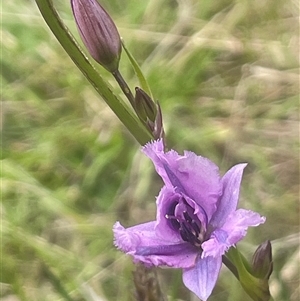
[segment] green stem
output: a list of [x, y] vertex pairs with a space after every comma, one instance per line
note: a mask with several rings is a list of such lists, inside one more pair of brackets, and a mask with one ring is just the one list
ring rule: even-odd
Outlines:
[[235, 277], [239, 280], [239, 276], [238, 271], [235, 266], [226, 256], [227, 255], [223, 255], [222, 257], [222, 261], [225, 266], [232, 272]]
[[120, 70], [117, 70], [112, 73], [112, 74], [116, 80], [123, 92], [127, 98], [134, 109], [134, 110], [136, 109], [135, 100], [133, 95], [131, 91], [123, 77], [119, 71]]
[[236, 247], [232, 247], [227, 251], [226, 256], [229, 260], [235, 267], [237, 271], [239, 278], [240, 283], [246, 293], [251, 297], [253, 301], [271, 301], [272, 299], [270, 294], [269, 289], [268, 279], [261, 279], [256, 277], [252, 275], [247, 266], [248, 265], [245, 258], [243, 256]]
[[108, 83], [105, 82], [86, 56], [68, 29], [61, 20], [55, 8], [54, 8], [51, 0], [35, 0], [43, 17], [51, 30], [59, 42], [77, 66], [112, 110], [140, 144], [143, 145], [153, 138], [149, 132], [134, 114], [129, 109], [125, 102], [114, 94], [110, 88]]

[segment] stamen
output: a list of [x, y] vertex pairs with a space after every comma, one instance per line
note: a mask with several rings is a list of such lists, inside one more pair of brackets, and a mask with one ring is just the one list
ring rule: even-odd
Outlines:
[[200, 228], [197, 223], [196, 221], [192, 220], [191, 225], [194, 231], [198, 234], [200, 233]]
[[203, 227], [202, 223], [195, 213], [194, 215], [195, 209], [190, 206], [183, 197], [182, 197], [178, 203], [173, 204], [173, 205], [165, 216], [165, 218], [169, 220], [174, 230], [178, 231], [183, 241], [189, 242], [191, 244], [197, 247], [201, 247], [201, 245], [204, 239], [205, 231], [205, 226]]
[[180, 220], [176, 217], [172, 215], [166, 214], [165, 217], [166, 219], [170, 220], [171, 224], [175, 230], [179, 229], [180, 225]]
[[184, 210], [183, 215], [186, 221], [191, 222], [192, 222], [192, 219], [189, 215], [187, 211], [185, 211]]
[[189, 242], [189, 236], [188, 238], [187, 233], [184, 229], [180, 228], [179, 227], [179, 232], [181, 237], [184, 241]]

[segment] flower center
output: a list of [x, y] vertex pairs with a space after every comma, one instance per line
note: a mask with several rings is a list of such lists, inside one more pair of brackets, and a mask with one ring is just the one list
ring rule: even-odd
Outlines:
[[179, 231], [181, 237], [184, 241], [188, 242], [197, 247], [201, 247], [201, 245], [204, 240], [205, 231], [205, 227], [198, 217], [194, 212], [195, 210], [188, 204], [184, 198], [181, 198], [177, 203], [176, 201], [170, 209], [169, 212], [165, 217], [170, 221], [172, 228]]

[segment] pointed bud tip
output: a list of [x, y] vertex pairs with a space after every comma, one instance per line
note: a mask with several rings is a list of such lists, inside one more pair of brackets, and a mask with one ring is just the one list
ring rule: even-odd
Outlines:
[[157, 108], [155, 103], [151, 98], [145, 91], [138, 87], [136, 87], [135, 90], [136, 94], [135, 96], [135, 100], [137, 107], [139, 107], [143, 115], [151, 121], [154, 122], [156, 118], [157, 112]]

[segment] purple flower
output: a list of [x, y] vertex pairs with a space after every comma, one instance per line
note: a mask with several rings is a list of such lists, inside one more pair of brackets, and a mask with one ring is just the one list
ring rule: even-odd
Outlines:
[[142, 262], [147, 266], [165, 266], [183, 269], [183, 283], [201, 299], [205, 301], [210, 295], [215, 285], [221, 266], [223, 254], [244, 237], [249, 226], [257, 226], [265, 221], [265, 218], [252, 211], [243, 209], [236, 209], [238, 201], [241, 178], [246, 164], [238, 164], [231, 168], [224, 176], [220, 177], [218, 168], [212, 161], [185, 150], [183, 157], [173, 150], [164, 153], [162, 140], [158, 140], [145, 146], [142, 151], [153, 161], [156, 171], [162, 178], [165, 184], [157, 198], [157, 213], [156, 220], [125, 229], [118, 221], [114, 226], [115, 245], [124, 252], [132, 256], [135, 262]]

